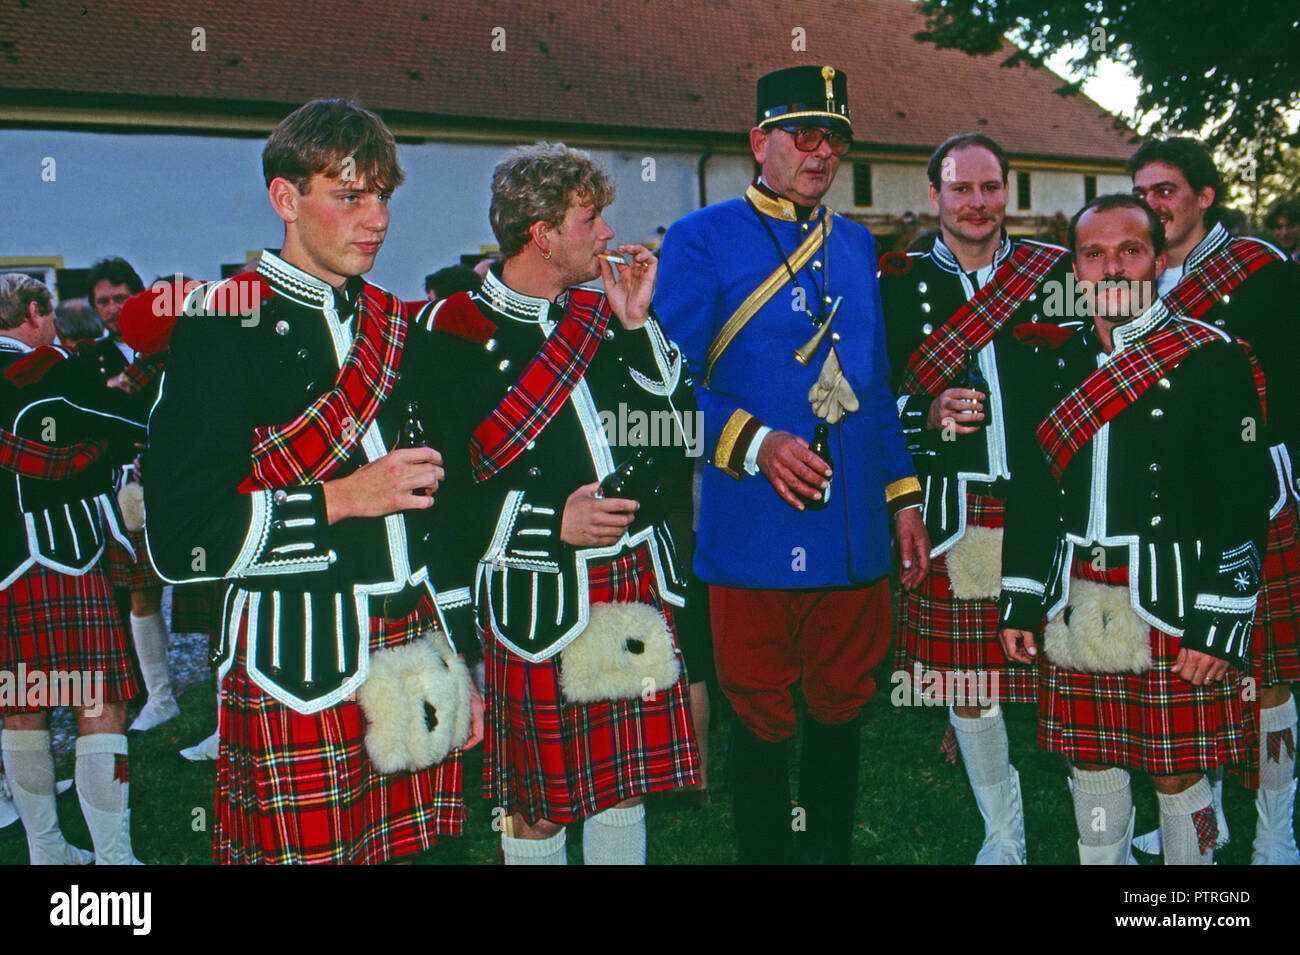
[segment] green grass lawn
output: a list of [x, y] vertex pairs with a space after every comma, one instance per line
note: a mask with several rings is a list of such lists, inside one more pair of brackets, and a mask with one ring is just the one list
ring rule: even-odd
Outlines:
[[[982, 842], [982, 825], [962, 767], [949, 764], [938, 750], [947, 718], [943, 707], [896, 708], [890, 704], [888, 673], [877, 674], [882, 687], [864, 712], [860, 795], [853, 849], [854, 863], [969, 865]], [[131, 734], [133, 837], [137, 857], [150, 864], [210, 864], [215, 762], [186, 763], [177, 752], [207, 735], [215, 723], [215, 695], [211, 682], [190, 688], [180, 699], [183, 716], [143, 735]], [[687, 808], [670, 797], [649, 799], [649, 862], [659, 864], [726, 864], [734, 862], [729, 791], [725, 779], [725, 750], [733, 718], [723, 698], [714, 693], [709, 774], [712, 802], [703, 808]], [[1030, 864], [1077, 864], [1073, 815], [1062, 759], [1037, 749], [1034, 710], [1025, 704], [1005, 707], [1013, 761], [1021, 774]], [[491, 805], [481, 798], [481, 747], [466, 757], [465, 784], [469, 799], [469, 825], [463, 839], [444, 839], [436, 849], [415, 861], [425, 864], [487, 864], [496, 862], [499, 837], [491, 828]], [[1222, 864], [1248, 864], [1254, 827], [1254, 797], [1230, 777], [1225, 784], [1225, 804], [1234, 839], [1215, 859]], [[91, 846], [73, 791], [58, 799], [65, 835], [78, 846]], [[1157, 823], [1156, 802], [1148, 779], [1134, 774], [1139, 833]], [[0, 832], [0, 864], [23, 864], [28, 860], [20, 824]], [[574, 827], [569, 837], [570, 862], [580, 862], [581, 833]], [[57, 760], [59, 778], [71, 778], [74, 763], [71, 754]], [[1159, 862], [1139, 855], [1145, 865]]]

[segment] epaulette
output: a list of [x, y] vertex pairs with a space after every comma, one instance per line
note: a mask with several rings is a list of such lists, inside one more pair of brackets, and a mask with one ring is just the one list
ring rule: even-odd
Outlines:
[[903, 275], [912, 269], [912, 260], [905, 252], [897, 251], [890, 251], [881, 255], [878, 260], [878, 274], [897, 275]]
[[486, 343], [496, 331], [496, 325], [492, 322], [478, 309], [469, 293], [465, 292], [458, 292], [441, 301], [434, 307], [432, 328], [478, 344]]
[[16, 388], [24, 388], [37, 383], [57, 364], [68, 355], [62, 350], [53, 346], [41, 346], [11, 363], [5, 370], [5, 376]]
[[1027, 322], [1016, 325], [1013, 330], [1013, 334], [1019, 342], [1027, 346], [1036, 347], [1058, 348], [1074, 334], [1075, 329], [1062, 325], [1044, 322]]

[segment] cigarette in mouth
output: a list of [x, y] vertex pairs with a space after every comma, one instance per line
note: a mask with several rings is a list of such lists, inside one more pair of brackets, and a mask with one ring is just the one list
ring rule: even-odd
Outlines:
[[626, 265], [628, 264], [622, 256], [612, 253], [603, 252], [598, 253], [599, 257], [606, 259], [611, 265]]

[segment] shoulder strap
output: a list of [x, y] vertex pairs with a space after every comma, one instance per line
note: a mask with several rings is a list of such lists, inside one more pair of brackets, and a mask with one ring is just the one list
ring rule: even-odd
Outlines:
[[788, 261], [781, 264], [741, 303], [725, 323], [708, 348], [704, 385], [709, 386], [712, 372], [718, 360], [757, 312], [770, 300], [772, 296], [789, 282], [791, 274], [801, 269], [822, 245], [825, 237], [829, 235], [833, 226], [833, 212], [825, 206], [825, 228], [814, 231], [802, 242]]

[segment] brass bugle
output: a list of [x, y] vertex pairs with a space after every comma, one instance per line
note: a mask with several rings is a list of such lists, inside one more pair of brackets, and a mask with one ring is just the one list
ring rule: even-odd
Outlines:
[[834, 303], [827, 318], [810, 339], [802, 346], [794, 351], [794, 356], [801, 365], [808, 366], [828, 331], [843, 301], [843, 296], [839, 296]]

